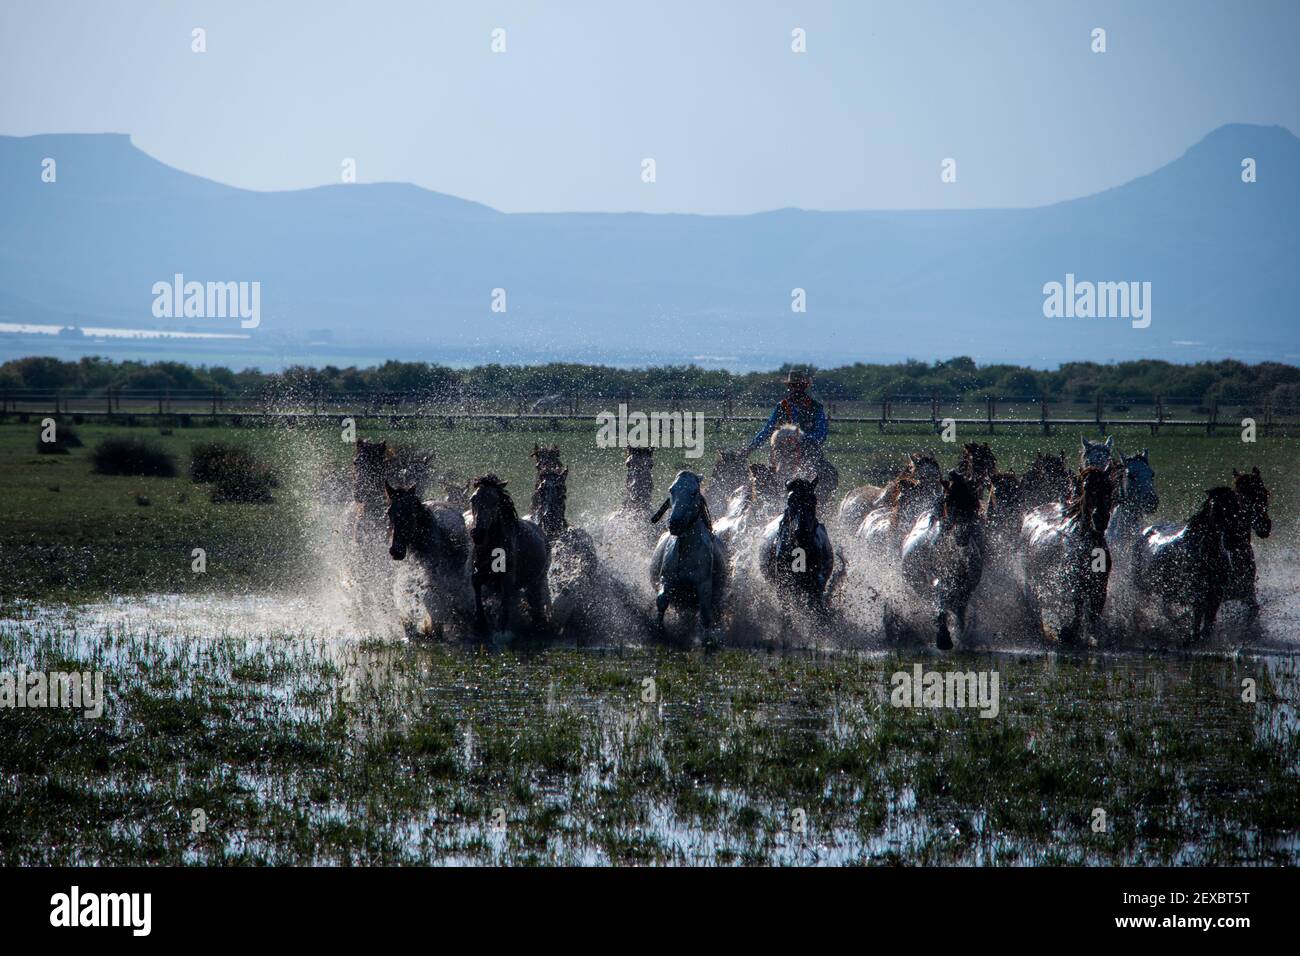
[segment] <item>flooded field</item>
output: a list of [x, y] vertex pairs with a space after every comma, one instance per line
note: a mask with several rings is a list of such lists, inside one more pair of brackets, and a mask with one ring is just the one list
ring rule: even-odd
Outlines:
[[[1299, 859], [1300, 659], [1282, 650], [1219, 649], [1200, 654], [995, 652], [938, 656], [917, 648], [685, 651], [645, 645], [472, 647], [357, 636], [313, 599], [152, 596], [144, 600], [80, 606], [9, 605], [0, 627], [0, 654], [7, 669], [104, 672], [106, 707], [98, 720], [67, 710], [0, 709], [0, 858], [14, 863], [582, 863], [748, 864], [939, 863], [1294, 863]], [[895, 674], [920, 668], [997, 675], [997, 710], [894, 706]]]

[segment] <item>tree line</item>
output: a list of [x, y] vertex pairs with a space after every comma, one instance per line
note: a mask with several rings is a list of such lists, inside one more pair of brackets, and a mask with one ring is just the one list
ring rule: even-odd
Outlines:
[[[147, 363], [90, 357], [70, 362], [49, 357], [28, 357], [0, 364], [0, 390], [54, 389], [70, 395], [102, 392], [105, 388], [185, 391], [218, 389], [225, 395], [404, 393], [422, 395], [432, 400], [507, 399], [572, 394], [616, 400], [624, 395], [661, 400], [729, 397], [737, 403], [768, 403], [780, 396], [787, 365], [771, 371], [736, 373], [691, 365], [627, 368], [569, 363], [534, 365], [487, 364], [459, 369], [434, 363], [388, 361], [372, 367], [292, 367], [276, 372], [160, 361]], [[879, 401], [884, 397], [939, 395], [945, 399], [1044, 397], [1053, 402], [1092, 402], [1099, 395], [1140, 401], [1164, 398], [1228, 404], [1271, 402], [1277, 407], [1300, 405], [1300, 367], [1274, 362], [1248, 364], [1233, 360], [1187, 364], [1142, 360], [1116, 363], [1070, 362], [1048, 371], [1007, 364], [980, 365], [966, 356], [930, 363], [913, 360], [890, 364], [856, 364], [813, 370], [815, 395], [829, 401]]]

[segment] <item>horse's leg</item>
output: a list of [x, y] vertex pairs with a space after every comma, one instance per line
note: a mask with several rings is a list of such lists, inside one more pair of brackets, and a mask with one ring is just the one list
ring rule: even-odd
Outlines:
[[713, 627], [715, 620], [713, 608], [713, 591], [711, 576], [697, 584], [696, 589], [699, 605], [700, 615], [702, 626], [707, 630]]
[[657, 620], [657, 629], [662, 634], [664, 627], [665, 615], [669, 605], [669, 597], [666, 583], [661, 578], [659, 589], [656, 596]]
[[476, 571], [472, 577], [472, 583], [474, 594], [476, 610], [475, 615], [475, 628], [481, 633], [486, 632], [488, 625], [482, 595], [483, 581]]
[[537, 575], [527, 588], [527, 599], [531, 613], [537, 627], [544, 631], [550, 631], [550, 616], [551, 604], [548, 584], [544, 575]]
[[948, 623], [948, 613], [946, 609], [941, 608], [938, 612], [936, 619], [936, 647], [940, 650], [952, 650], [953, 644]]

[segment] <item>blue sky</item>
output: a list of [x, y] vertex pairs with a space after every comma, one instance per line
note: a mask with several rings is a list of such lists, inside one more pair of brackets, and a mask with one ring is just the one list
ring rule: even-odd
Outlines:
[[[511, 211], [618, 210], [737, 213], [790, 206], [819, 209], [945, 208], [1036, 205], [1099, 191], [1155, 169], [1224, 122], [1269, 123], [1300, 132], [1300, 2], [903, 2], [568, 2], [561, 0], [498, 2], [4, 2], [0, 9], [0, 134], [126, 131], [143, 150], [177, 168], [250, 189], [289, 189], [338, 182], [343, 158], [355, 157], [359, 181], [407, 181]], [[191, 53], [191, 28], [206, 28], [208, 52]], [[940, 183], [940, 162], [957, 159], [957, 183]], [[1107, 30], [1107, 53], [1090, 52], [1092, 28]], [[808, 53], [789, 50], [794, 27], [806, 29]], [[507, 52], [491, 53], [491, 30], [505, 28]], [[657, 161], [657, 182], [641, 182], [641, 160]]]

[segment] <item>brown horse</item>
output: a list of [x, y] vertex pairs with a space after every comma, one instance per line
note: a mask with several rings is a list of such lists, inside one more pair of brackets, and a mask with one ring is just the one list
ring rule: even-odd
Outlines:
[[1249, 547], [1251, 517], [1244, 498], [1234, 489], [1220, 486], [1207, 490], [1205, 502], [1185, 525], [1157, 524], [1145, 529], [1135, 544], [1133, 555], [1134, 579], [1142, 593], [1158, 601], [1166, 617], [1170, 617], [1170, 606], [1181, 605], [1191, 609], [1190, 641], [1205, 639], [1211, 634], [1220, 606], [1245, 570], [1234, 567], [1234, 549], [1239, 549], [1242, 541]]
[[1023, 510], [1028, 511], [1052, 503], [1066, 504], [1075, 490], [1075, 477], [1066, 464], [1066, 454], [1063, 450], [1058, 455], [1038, 453], [1020, 481], [1020, 493]]
[[714, 534], [733, 553], [737, 552], [736, 542], [759, 530], [771, 518], [781, 513], [785, 497], [784, 488], [772, 465], [750, 462], [747, 466], [748, 485], [737, 489], [728, 503], [726, 514], [711, 525]]
[[545, 446], [540, 446], [536, 442], [530, 456], [535, 461], [535, 469], [538, 474], [561, 471], [564, 467], [561, 461], [559, 445]]
[[938, 496], [940, 486], [941, 470], [938, 460], [927, 454], [912, 452], [909, 457], [908, 463], [898, 475], [884, 486], [864, 484], [848, 492], [841, 503], [837, 515], [840, 526], [850, 533], [857, 533], [863, 520], [872, 509], [883, 505], [897, 483], [908, 478], [918, 479]]
[[473, 545], [471, 583], [474, 591], [476, 626], [484, 632], [488, 624], [483, 602], [483, 587], [488, 586], [499, 594], [501, 604], [499, 631], [509, 630], [518, 593], [522, 591], [528, 602], [534, 625], [545, 629], [548, 625], [550, 598], [547, 580], [549, 553], [545, 536], [534, 522], [519, 518], [504, 481], [491, 473], [475, 479], [470, 500], [469, 534]]
[[984, 442], [968, 442], [964, 445], [958, 470], [972, 487], [978, 497], [982, 497], [989, 486], [989, 482], [997, 470], [997, 459], [989, 444]]
[[1269, 494], [1258, 468], [1254, 467], [1250, 473], [1233, 470], [1233, 487], [1241, 500], [1250, 531], [1243, 532], [1239, 527], [1227, 542], [1228, 552], [1232, 565], [1232, 572], [1225, 585], [1224, 600], [1241, 600], [1247, 603], [1249, 619], [1252, 623], [1258, 618], [1259, 608], [1257, 593], [1257, 571], [1250, 530], [1260, 539], [1269, 538], [1272, 525], [1268, 510]]

